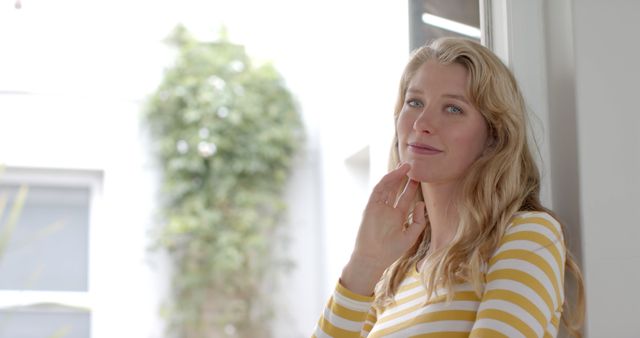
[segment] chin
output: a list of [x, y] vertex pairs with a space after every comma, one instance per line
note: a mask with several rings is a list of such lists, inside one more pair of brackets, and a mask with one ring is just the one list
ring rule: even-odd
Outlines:
[[406, 175], [411, 179], [418, 182], [431, 183], [439, 182], [446, 178], [442, 174], [438, 168], [434, 168], [433, 164], [422, 161], [417, 161], [413, 159], [408, 160], [412, 167]]
[[417, 176], [413, 175], [409, 175], [409, 178], [417, 182], [424, 183], [431, 183], [434, 181], [424, 175], [419, 175]]
[[430, 181], [429, 175], [427, 175], [424, 171], [416, 170], [417, 168], [413, 166], [407, 174], [407, 176], [411, 179], [415, 181], [422, 182], [426, 182]]

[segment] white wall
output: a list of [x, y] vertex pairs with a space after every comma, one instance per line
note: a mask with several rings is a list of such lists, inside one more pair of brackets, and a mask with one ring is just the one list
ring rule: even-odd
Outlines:
[[97, 215], [90, 228], [90, 283], [92, 319], [91, 323], [92, 337], [162, 337], [163, 327], [158, 307], [167, 287], [167, 275], [162, 260], [148, 252], [148, 232], [153, 225], [157, 187], [157, 174], [148, 150], [147, 139], [140, 123], [140, 112], [146, 93], [153, 89], [162, 75], [162, 68], [170, 58], [161, 41], [173, 24], [165, 18], [156, 18], [139, 25], [142, 15], [148, 9], [142, 4], [107, 3], [96, 1], [70, 1], [63, 3], [24, 2], [21, 11], [6, 5], [0, 12], [0, 39], [3, 47], [0, 56], [0, 139], [0, 162], [11, 167], [51, 168], [67, 170], [86, 170], [102, 173], [101, 195], [94, 211]]
[[[286, 280], [286, 291], [278, 297], [286, 303], [275, 327], [275, 337], [309, 337], [351, 253], [362, 213], [371, 188], [371, 181], [377, 181], [385, 171], [389, 145], [393, 132], [392, 113], [401, 72], [408, 55], [408, 11], [406, 2], [388, 1], [350, 1], [330, 0], [312, 7], [293, 0], [288, 9], [289, 16], [282, 16], [284, 40], [274, 40], [271, 48], [276, 66], [280, 69], [300, 102], [310, 136], [307, 152], [318, 157], [304, 159], [308, 164], [298, 169], [291, 190], [290, 209], [294, 240], [290, 251], [298, 267]], [[309, 203], [318, 208], [313, 212]]]
[[[576, 85], [573, 31], [573, 17], [571, 0], [545, 1], [546, 27], [545, 31], [546, 45], [549, 109], [549, 123], [547, 127], [550, 138], [550, 146], [551, 181], [553, 189], [553, 208], [564, 223], [568, 247], [584, 271], [584, 259], [582, 241], [580, 193], [580, 167], [578, 161], [578, 149], [575, 89]], [[569, 289], [568, 295], [571, 302], [575, 303], [574, 290]]]
[[504, 13], [502, 26], [507, 28], [497, 33], [501, 49], [508, 59], [530, 105], [547, 114], [542, 115], [544, 142], [542, 153], [545, 172], [543, 184], [551, 189], [543, 196], [567, 225], [569, 247], [581, 262], [587, 289], [587, 315], [586, 332], [589, 337], [640, 337], [640, 323], [637, 319], [640, 311], [640, 257], [637, 244], [640, 240], [640, 179], [640, 110], [635, 102], [638, 90], [640, 46], [638, 42], [640, 1], [532, 0], [528, 1], [494, 0]]
[[640, 171], [640, 111], [634, 102], [638, 89], [637, 80], [640, 76], [640, 66], [636, 61], [640, 55], [640, 46], [638, 42], [640, 1], [596, 1], [546, 0], [544, 13], [549, 115], [550, 155], [553, 207], [568, 225], [569, 246], [582, 264], [587, 291], [587, 313], [586, 332], [589, 337], [640, 337], [640, 323], [636, 320], [640, 308], [640, 257], [637, 244], [640, 240], [640, 196], [637, 192], [640, 187], [640, 181], [637, 176]]
[[99, 98], [72, 96], [64, 97], [48, 95], [2, 95], [0, 99], [0, 160], [9, 167], [48, 168], [75, 170], [88, 170], [103, 173], [102, 194], [93, 211], [98, 213], [90, 229], [90, 258], [89, 277], [90, 305], [92, 313], [91, 329], [93, 338], [123, 336], [122, 326], [112, 324], [129, 322], [132, 317], [137, 319], [136, 325], [128, 326], [124, 334], [129, 337], [159, 337], [162, 333], [162, 327], [158, 314], [158, 305], [166, 287], [165, 274], [158, 266], [148, 264], [153, 261], [147, 252], [147, 233], [154, 210], [155, 172], [151, 165], [146, 146], [138, 128], [139, 104]]
[[[231, 40], [246, 45], [249, 54], [261, 61], [273, 61], [297, 99], [308, 131], [304, 154], [300, 155], [288, 189], [290, 254], [296, 266], [276, 295], [279, 305], [273, 334], [278, 337], [308, 337], [351, 251], [371, 182], [377, 181], [386, 169], [387, 148], [393, 132], [392, 113], [399, 77], [408, 54], [407, 2], [388, 1], [349, 1], [241, 0], [210, 2], [194, 1], [68, 1], [64, 3], [24, 2], [22, 10], [0, 10], [0, 91], [6, 91], [0, 97], [0, 162], [13, 166], [96, 170], [104, 173], [103, 219], [96, 231], [101, 237], [95, 245], [102, 253], [95, 268], [101, 274], [92, 287], [98, 292], [94, 338], [119, 336], [142, 337], [161, 337], [162, 331], [157, 308], [166, 288], [166, 270], [156, 262], [150, 262], [146, 251], [147, 231], [152, 223], [156, 177], [138, 116], [147, 93], [154, 89], [171, 57], [161, 41], [177, 21], [183, 21], [199, 38], [214, 39], [221, 24], [227, 26]], [[132, 317], [139, 320], [122, 332], [122, 324]], [[120, 255], [108, 255], [116, 245]]]
[[573, 16], [575, 51], [576, 85], [576, 110], [579, 159], [584, 266], [587, 286], [588, 306], [588, 332], [590, 337], [640, 337], [640, 292], [638, 288], [640, 281], [640, 181], [640, 111], [638, 104], [640, 69], [640, 20], [640, 2], [628, 0], [597, 1], [595, 0], [573, 1]]
[[553, 188], [553, 208], [566, 224], [568, 245], [578, 260], [582, 261], [582, 252], [580, 222], [580, 193], [577, 136], [576, 105], [575, 89], [576, 85], [574, 45], [573, 38], [573, 18], [571, 4], [571, 0], [545, 1], [546, 25], [545, 29], [549, 108], [549, 123], [547, 127], [550, 139], [550, 154], [551, 180]]

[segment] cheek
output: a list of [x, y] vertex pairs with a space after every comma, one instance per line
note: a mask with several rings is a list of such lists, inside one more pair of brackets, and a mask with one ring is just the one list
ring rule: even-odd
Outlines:
[[399, 159], [402, 162], [406, 161], [406, 146], [402, 146], [408, 141], [408, 137], [410, 130], [408, 126], [409, 124], [407, 121], [406, 117], [401, 114], [398, 118], [396, 122], [396, 129], [397, 137], [396, 141], [397, 143], [396, 145], [398, 153]]
[[404, 114], [401, 112], [397, 119], [396, 126], [399, 141], [400, 140], [405, 140], [411, 131], [413, 127], [413, 121], [409, 118], [407, 114]]
[[486, 146], [487, 140], [486, 131], [482, 129], [478, 130], [470, 130], [464, 133], [458, 134], [454, 139], [455, 144], [464, 151], [460, 154], [463, 155], [469, 163], [474, 161], [480, 157]]

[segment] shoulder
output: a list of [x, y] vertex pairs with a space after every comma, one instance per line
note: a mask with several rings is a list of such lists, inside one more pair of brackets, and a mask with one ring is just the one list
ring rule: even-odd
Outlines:
[[479, 329], [489, 328], [500, 331], [502, 327], [523, 329], [524, 336], [542, 336], [553, 321], [552, 317], [561, 309], [564, 299], [564, 270], [565, 250], [561, 224], [557, 219], [547, 212], [518, 212], [512, 218], [496, 250], [490, 258], [486, 275], [486, 281], [483, 299], [478, 311], [478, 319], [474, 328]]
[[504, 238], [502, 240], [503, 243], [514, 238], [525, 239], [544, 238], [556, 243], [564, 243], [562, 225], [555, 217], [548, 213], [543, 211], [529, 211], [525, 212], [519, 212], [514, 215], [506, 230]]
[[527, 261], [540, 267], [547, 266], [563, 266], [566, 254], [566, 250], [561, 223], [557, 219], [547, 212], [518, 212], [512, 219], [499, 243], [497, 249], [490, 259], [489, 264], [491, 266], [505, 260], [511, 261], [515, 259]]

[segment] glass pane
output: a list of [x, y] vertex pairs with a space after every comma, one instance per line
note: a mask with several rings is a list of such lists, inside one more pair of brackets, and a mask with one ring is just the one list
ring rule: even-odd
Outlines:
[[87, 310], [69, 308], [53, 305], [55, 306], [40, 306], [27, 308], [7, 309], [0, 310], [0, 338], [52, 338], [56, 337], [73, 338], [86, 338], [90, 337], [90, 314]]
[[[0, 218], [0, 238], [0, 257], [0, 289], [25, 290], [72, 291], [86, 291], [88, 282], [88, 238], [89, 204], [90, 193], [88, 188], [29, 186], [25, 202], [14, 227], [11, 227], [8, 221], [19, 189], [17, 185], [1, 184], [0, 189], [0, 200], [4, 194], [9, 199]], [[2, 242], [6, 243], [3, 250]]]
[[472, 39], [480, 42], [480, 18], [479, 1], [459, 0], [409, 0], [410, 50], [413, 50], [439, 37], [452, 36], [462, 37]]

